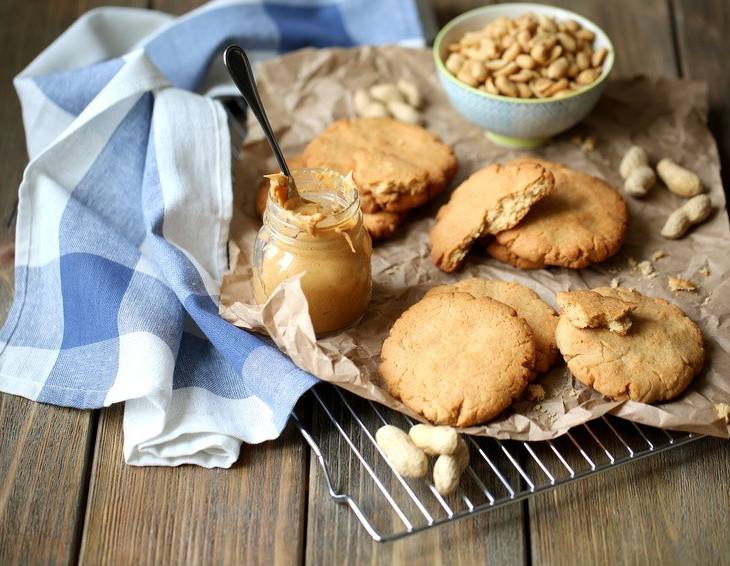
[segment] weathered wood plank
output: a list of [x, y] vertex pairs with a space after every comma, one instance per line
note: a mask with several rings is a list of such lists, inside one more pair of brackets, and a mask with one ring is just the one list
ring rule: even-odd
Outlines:
[[80, 557], [80, 563], [89, 565], [120, 564], [289, 564], [300, 561], [303, 545], [306, 452], [298, 433], [290, 428], [276, 441], [254, 446], [243, 445], [240, 460], [230, 470], [210, 470], [193, 466], [173, 468], [137, 468], [126, 465], [122, 457], [122, 406], [104, 410], [100, 419]]
[[730, 185], [730, 99], [727, 94], [730, 90], [730, 76], [727, 71], [727, 59], [730, 52], [730, 7], [725, 0], [706, 0], [702, 2], [683, 0], [675, 0], [674, 7], [680, 66], [683, 76], [708, 81], [710, 110], [709, 125], [718, 143], [723, 170], [724, 187], [727, 195]]
[[[0, 564], [66, 564], [74, 562], [77, 554], [93, 437], [93, 414], [38, 404], [0, 393]], [[13, 294], [13, 267], [14, 213], [18, 187], [27, 158], [19, 104], [11, 81], [36, 55], [81, 14], [101, 3], [94, 0], [58, 0], [51, 6], [41, 0], [0, 2], [0, 45], [3, 55], [0, 59], [0, 123], [4, 126], [0, 142], [0, 285], [0, 320], [5, 318]], [[145, 5], [133, 0], [116, 4]]]

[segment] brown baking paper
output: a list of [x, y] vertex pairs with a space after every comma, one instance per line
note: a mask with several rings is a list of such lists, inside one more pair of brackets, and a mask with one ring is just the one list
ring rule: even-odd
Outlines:
[[[680, 241], [667, 241], [658, 234], [668, 214], [685, 201], [658, 186], [642, 201], [626, 197], [632, 217], [627, 241], [615, 258], [580, 271], [555, 268], [524, 272], [487, 257], [477, 244], [460, 272], [450, 276], [437, 269], [430, 260], [427, 234], [437, 207], [448, 199], [448, 194], [414, 212], [393, 239], [376, 245], [373, 256], [374, 298], [364, 318], [354, 327], [316, 341], [307, 312], [307, 305], [297, 278], [286, 281], [263, 307], [253, 305], [251, 252], [259, 222], [252, 208], [259, 176], [275, 170], [259, 125], [249, 121], [249, 133], [234, 175], [237, 205], [231, 229], [231, 271], [222, 282], [221, 315], [238, 326], [265, 333], [301, 367], [322, 379], [414, 417], [419, 418], [380, 387], [377, 367], [381, 345], [395, 319], [432, 286], [474, 276], [516, 281], [529, 286], [555, 308], [555, 292], [609, 285], [613, 278], [648, 295], [672, 300], [700, 325], [705, 336], [708, 358], [705, 370], [678, 400], [653, 406], [632, 402], [612, 402], [574, 380], [563, 364], [535, 380], [546, 389], [546, 398], [539, 402], [520, 400], [488, 424], [465, 429], [466, 433], [524, 440], [540, 440], [559, 436], [572, 427], [608, 413], [648, 425], [729, 437], [730, 427], [717, 415], [715, 404], [730, 401], [730, 233], [715, 144], [707, 128], [706, 88], [698, 82], [640, 77], [610, 82], [596, 110], [579, 126], [534, 153], [603, 178], [618, 188], [623, 184], [617, 171], [620, 158], [633, 142], [645, 147], [653, 162], [667, 155], [699, 174], [717, 209], [711, 218]], [[438, 82], [430, 52], [413, 48], [369, 48], [304, 50], [264, 63], [257, 72], [260, 91], [284, 151], [293, 156], [333, 120], [354, 116], [351, 92], [374, 83], [406, 78], [415, 82], [425, 96], [424, 125], [454, 147], [460, 163], [452, 188], [480, 167], [520, 155], [490, 143], [481, 130], [464, 119], [451, 107]], [[679, 275], [697, 282], [698, 293], [671, 293], [667, 287], [667, 275]], [[648, 259], [660, 248], [669, 255], [652, 263], [657, 275], [647, 276], [630, 263]], [[574, 136], [596, 136], [595, 150], [579, 147]]]

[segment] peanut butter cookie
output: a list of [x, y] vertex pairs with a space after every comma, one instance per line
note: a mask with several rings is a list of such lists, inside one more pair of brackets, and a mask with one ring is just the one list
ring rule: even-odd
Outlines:
[[484, 422], [498, 415], [520, 395], [534, 375], [535, 342], [531, 328], [512, 308], [498, 301], [461, 292], [444, 292], [427, 296], [404, 312], [394, 324], [382, 346], [380, 371], [385, 386], [392, 395], [433, 423], [465, 427]]
[[436, 223], [430, 231], [431, 257], [435, 265], [449, 273], [458, 268], [475, 240], [488, 234], [496, 234], [513, 227], [519, 223], [535, 203], [549, 194], [553, 190], [554, 180], [552, 173], [538, 163], [520, 159], [503, 165], [493, 164], [476, 172], [454, 190], [448, 203], [439, 210]]
[[340, 120], [332, 124], [308, 144], [303, 154], [304, 166], [329, 168], [345, 174], [352, 171], [354, 180], [363, 198], [363, 209], [366, 213], [379, 211], [368, 205], [371, 201], [381, 210], [392, 212], [402, 212], [422, 204], [444, 190], [456, 172], [457, 161], [452, 148], [424, 128], [387, 118], [360, 118], [348, 120]]
[[469, 278], [450, 285], [438, 286], [431, 289], [425, 296], [439, 293], [459, 291], [468, 293], [476, 297], [487, 297], [501, 302], [513, 308], [519, 316], [527, 322], [534, 334], [536, 350], [535, 372], [542, 373], [546, 371], [555, 363], [558, 356], [558, 352], [555, 340], [555, 330], [557, 326], [558, 318], [552, 307], [545, 303], [535, 291], [521, 284], [514, 282], [477, 278]]
[[617, 400], [628, 399], [645, 403], [666, 401], [682, 393], [702, 368], [705, 356], [701, 331], [680, 309], [663, 299], [648, 297], [627, 289], [603, 287], [593, 290], [602, 296], [614, 298], [636, 306], [631, 315], [633, 322], [630, 331], [625, 337], [606, 328], [577, 328], [566, 315], [561, 314], [556, 332], [556, 342], [571, 371], [577, 379], [609, 398]]
[[619, 194], [604, 181], [581, 172], [569, 169], [559, 164], [538, 160], [542, 165], [551, 170], [555, 178], [555, 188], [551, 194], [534, 205], [518, 225], [495, 235], [496, 242], [512, 254], [533, 264], [544, 264], [578, 269], [604, 260], [614, 254], [623, 243], [628, 223], [628, 213], [626, 204]]
[[513, 253], [507, 248], [498, 243], [496, 240], [490, 240], [486, 242], [485, 249], [490, 256], [504, 263], [508, 263], [514, 267], [520, 269], [529, 270], [542, 269], [547, 266], [543, 263], [532, 262]]

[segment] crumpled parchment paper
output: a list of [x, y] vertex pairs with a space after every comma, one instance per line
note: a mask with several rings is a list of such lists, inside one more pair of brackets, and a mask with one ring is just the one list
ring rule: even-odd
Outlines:
[[[654, 163], [667, 155], [698, 173], [717, 209], [710, 219], [681, 240], [667, 241], [659, 233], [667, 215], [686, 201], [658, 185], [643, 201], [626, 196], [632, 216], [627, 241], [615, 258], [579, 271], [557, 268], [523, 272], [489, 258], [477, 243], [461, 271], [453, 275], [442, 273], [430, 261], [427, 235], [437, 208], [448, 199], [448, 194], [413, 212], [394, 238], [376, 245], [373, 257], [374, 294], [367, 315], [354, 327], [316, 341], [298, 278], [287, 280], [263, 307], [253, 304], [251, 251], [259, 223], [252, 206], [260, 175], [276, 170], [259, 126], [249, 117], [249, 133], [235, 172], [236, 210], [231, 228], [230, 270], [221, 289], [221, 316], [239, 326], [265, 333], [300, 366], [320, 378], [416, 418], [415, 414], [381, 389], [377, 369], [381, 345], [395, 319], [433, 286], [472, 276], [518, 281], [532, 288], [554, 308], [557, 291], [605, 286], [617, 277], [621, 285], [676, 303], [700, 326], [705, 336], [708, 359], [705, 369], [682, 396], [673, 401], [653, 406], [634, 402], [612, 402], [576, 381], [563, 364], [535, 380], [547, 391], [544, 401], [519, 400], [492, 422], [463, 430], [467, 433], [523, 440], [540, 440], [557, 437], [574, 426], [608, 413], [649, 425], [730, 438], [730, 427], [716, 412], [715, 405], [730, 400], [730, 233], [716, 145], [707, 127], [706, 87], [700, 82], [673, 79], [640, 77], [610, 82], [599, 105], [583, 123], [533, 153], [601, 177], [617, 187], [623, 186], [617, 167], [624, 152], [633, 142], [644, 146]], [[460, 167], [452, 188], [477, 169], [495, 161], [505, 161], [521, 154], [490, 143], [479, 128], [466, 121], [452, 108], [438, 83], [430, 51], [395, 47], [303, 50], [262, 64], [256, 73], [261, 94], [284, 151], [293, 156], [333, 120], [354, 116], [351, 93], [357, 88], [404, 77], [415, 82], [425, 96], [424, 125], [454, 147]], [[666, 285], [668, 275], [689, 278], [698, 284], [698, 293], [671, 293]], [[653, 262], [654, 275], [646, 275], [634, 263], [650, 259], [655, 250], [664, 250], [668, 256]], [[595, 136], [595, 149], [583, 148], [575, 137]]]

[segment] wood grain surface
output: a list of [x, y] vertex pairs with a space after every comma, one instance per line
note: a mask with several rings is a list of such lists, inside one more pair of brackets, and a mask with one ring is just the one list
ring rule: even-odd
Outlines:
[[[328, 495], [319, 465], [309, 454], [297, 431], [290, 426], [279, 440], [258, 446], [244, 446], [240, 461], [230, 470], [207, 470], [199, 468], [133, 468], [122, 463], [122, 407], [103, 411], [97, 428], [95, 414], [46, 406], [0, 393], [0, 564], [188, 564], [289, 564], [392, 563], [493, 564], [724, 563], [730, 555], [730, 538], [725, 534], [730, 503], [730, 443], [708, 439], [538, 495], [529, 500], [387, 544], [374, 543], [348, 508], [334, 504]], [[616, 75], [640, 73], [690, 77], [708, 81], [711, 107], [710, 126], [718, 139], [727, 185], [730, 162], [730, 80], [726, 62], [730, 47], [730, 4], [725, 0], [562, 0], [549, 3], [574, 10], [596, 21], [613, 39], [617, 54]], [[27, 159], [18, 103], [10, 79], [83, 12], [103, 2], [94, 0], [0, 1], [0, 122], [3, 126], [0, 148], [0, 316], [4, 319], [12, 292], [12, 235], [17, 187]], [[335, 477], [357, 477], [358, 493], [378, 497], [351, 453], [332, 470]], [[114, 4], [145, 6], [180, 14], [202, 3], [197, 0], [116, 0]], [[432, 0], [439, 23], [486, 2], [474, 0]], [[344, 441], [317, 407], [310, 415], [326, 446], [334, 450]], [[357, 446], [376, 459], [365, 435], [353, 424], [349, 432]], [[373, 513], [378, 521], [392, 521], [392, 515]]]
[[90, 565], [115, 564], [291, 564], [297, 562], [303, 551], [305, 504], [306, 451], [297, 432], [289, 427], [277, 441], [256, 445], [244, 445], [238, 462], [230, 469], [208, 469], [192, 466], [172, 468], [134, 467], [125, 464], [122, 455], [122, 406], [105, 409], [100, 419], [79, 562]]
[[[22, 398], [0, 393], [0, 564], [66, 564], [75, 562], [84, 511], [94, 430], [95, 414], [34, 403]], [[13, 291], [13, 264], [14, 216], [18, 188], [27, 157], [19, 103], [11, 79], [80, 15], [103, 2], [85, 0], [48, 2], [40, 0], [0, 2], [0, 121], [3, 129], [0, 138], [0, 280], [0, 321], [6, 318]], [[143, 6], [145, 2], [121, 1], [116, 3]]]

